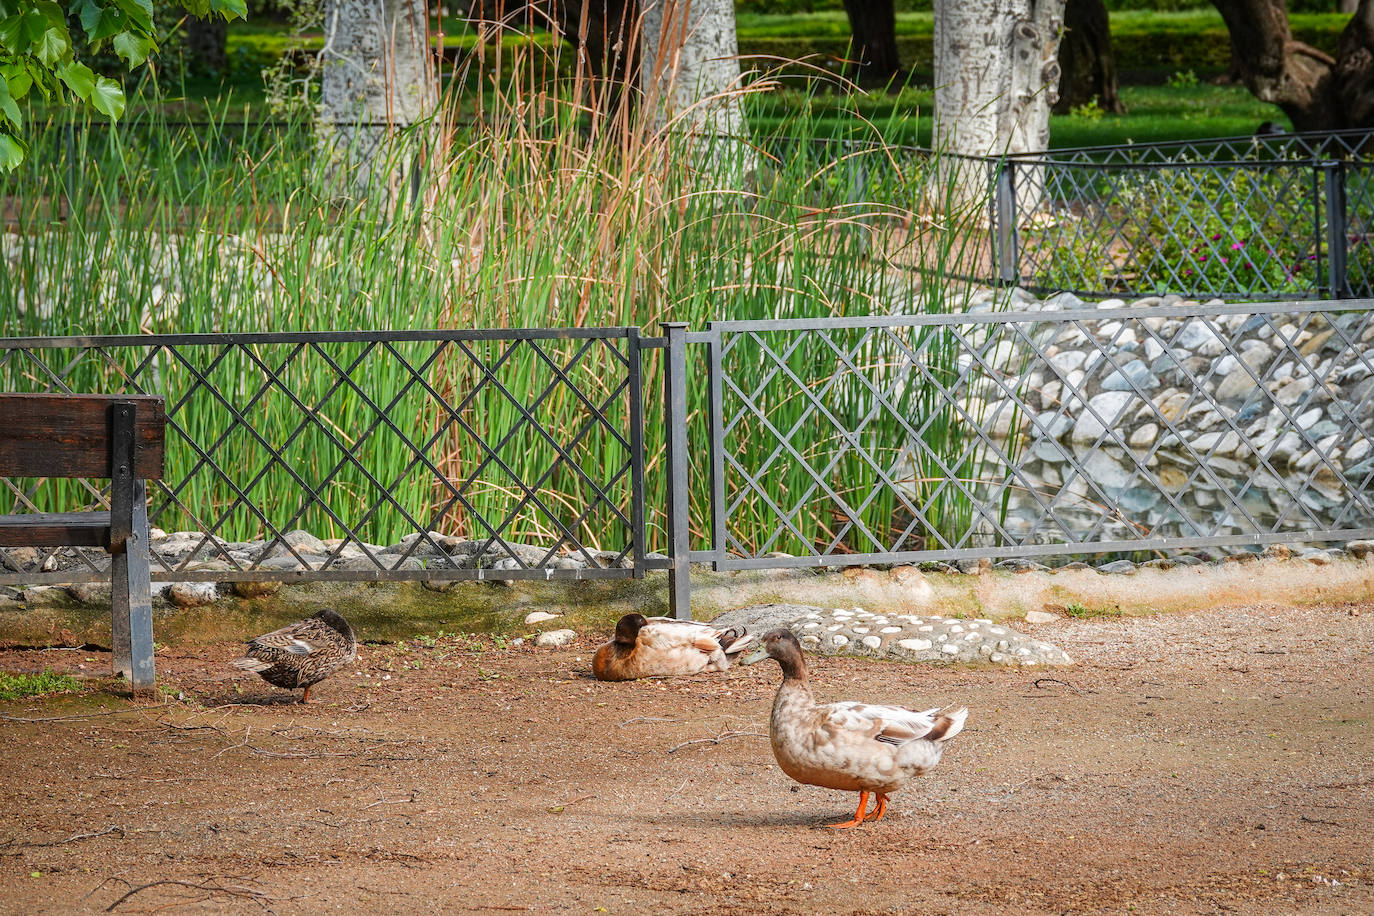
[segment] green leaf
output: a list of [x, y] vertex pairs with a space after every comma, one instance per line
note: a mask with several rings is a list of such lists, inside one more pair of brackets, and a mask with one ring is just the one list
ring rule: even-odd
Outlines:
[[88, 35], [98, 26], [102, 10], [100, 6], [93, 0], [78, 0], [77, 9], [83, 29]]
[[14, 99], [22, 99], [26, 96], [33, 84], [33, 78], [23, 66], [17, 63], [9, 65], [0, 66], [0, 79], [8, 83], [9, 92]]
[[16, 128], [22, 127], [22, 115], [18, 106], [12, 98], [10, 89], [6, 79], [0, 79], [0, 116], [7, 120]]
[[54, 27], [47, 30], [39, 40], [36, 51], [36, 55], [42, 63], [50, 67], [64, 59], [70, 54], [71, 48], [69, 36], [65, 27], [60, 29]]
[[91, 95], [95, 87], [95, 76], [89, 67], [77, 62], [73, 62], [57, 69], [57, 75], [75, 95], [84, 101], [90, 101]]
[[24, 146], [16, 138], [0, 133], [0, 170], [10, 171], [17, 167], [23, 162], [25, 151]]
[[130, 32], [122, 32], [113, 37], [112, 45], [115, 52], [126, 61], [131, 69], [137, 67], [146, 60], [152, 48], [152, 40], [144, 36], [140, 36]]
[[39, 10], [31, 8], [24, 13], [9, 17], [0, 23], [0, 45], [15, 55], [25, 54], [41, 38], [48, 27], [47, 19]]
[[247, 18], [247, 11], [246, 0], [210, 0], [209, 4], [212, 11], [219, 13], [227, 20], [232, 18], [243, 19]]
[[115, 0], [116, 4], [127, 16], [135, 31], [145, 34], [151, 34], [153, 30], [151, 3], [146, 0]]
[[125, 106], [125, 96], [119, 83], [107, 77], [99, 76], [96, 80], [95, 86], [90, 98], [90, 102], [95, 109], [113, 119], [118, 119], [123, 113]]
[[106, 7], [101, 11], [99, 19], [94, 29], [88, 31], [88, 38], [93, 43], [100, 41], [126, 29], [127, 17], [119, 10], [113, 7]]

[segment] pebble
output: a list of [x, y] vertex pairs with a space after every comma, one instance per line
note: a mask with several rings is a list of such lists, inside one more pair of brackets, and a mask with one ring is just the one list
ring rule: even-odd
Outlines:
[[573, 642], [578, 637], [573, 629], [558, 629], [540, 633], [535, 638], [535, 646], [542, 648], [557, 648], [565, 646]]
[[541, 611], [535, 611], [526, 615], [524, 619], [524, 624], [528, 625], [532, 625], [559, 618], [562, 615]]

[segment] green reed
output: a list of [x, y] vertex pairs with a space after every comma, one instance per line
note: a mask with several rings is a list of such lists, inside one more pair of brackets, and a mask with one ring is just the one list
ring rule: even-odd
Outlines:
[[[683, 132], [654, 132], [634, 113], [590, 114], [578, 84], [520, 77], [508, 61], [502, 83], [445, 110], [479, 113], [472, 123], [440, 120], [385, 142], [372, 170], [379, 184], [365, 191], [333, 172], [307, 121], [237, 125], [226, 109], [189, 128], [150, 107], [117, 126], [53, 121], [37, 129], [24, 167], [0, 181], [11, 267], [0, 274], [4, 336], [95, 334], [636, 326], [653, 335], [663, 320], [778, 319], [946, 310], [951, 289], [941, 275], [964, 272], [981, 242], [975, 215], [942, 201], [935, 163], [899, 157], [874, 129], [871, 145], [839, 152], [816, 144], [803, 117], [747, 141], [759, 166], [748, 176], [702, 167], [723, 158]], [[630, 511], [627, 451], [606, 427], [628, 430], [629, 397], [621, 391], [623, 343], [558, 340], [535, 346], [507, 342], [204, 346], [171, 350], [48, 351], [42, 360], [74, 390], [129, 390], [137, 384], [175, 404], [166, 493], [154, 499], [161, 528], [209, 527], [232, 540], [263, 536], [271, 526], [390, 543], [420, 527], [483, 537], [508, 519], [504, 536], [547, 543], [568, 531], [586, 543], [619, 550], [629, 537], [607, 501]], [[972, 510], [951, 487], [940, 490], [936, 454], [961, 475], [977, 471], [964, 455], [968, 439], [947, 406], [913, 375], [890, 395], [923, 435], [907, 479], [932, 526], [952, 532], [966, 526]], [[813, 418], [798, 441], [813, 469], [825, 469], [876, 532], [900, 531], [910, 520], [872, 466], [845, 450], [843, 439]], [[651, 548], [663, 546], [661, 350], [644, 360], [647, 500]], [[815, 347], [794, 354], [798, 374], [821, 385], [834, 370], [842, 376], [826, 390], [841, 421], [859, 423], [872, 390]], [[731, 518], [740, 544], [758, 546], [777, 525], [757, 493]], [[12, 353], [0, 368], [6, 390], [44, 390], [55, 383], [36, 362]], [[861, 433], [879, 456], [912, 446], [904, 425], [891, 415], [870, 420]], [[692, 518], [699, 544], [710, 517], [706, 449], [693, 447]], [[778, 506], [805, 491], [808, 473], [781, 460], [762, 479]], [[834, 513], [817, 503], [790, 519], [803, 538], [822, 546], [834, 538]], [[794, 425], [803, 400], [780, 387], [759, 395], [779, 429]], [[951, 376], [958, 349], [944, 335], [919, 349], [931, 372]], [[900, 347], [860, 355], [870, 380], [904, 372]], [[733, 445], [742, 465], [760, 467], [777, 443], [752, 432]], [[34, 501], [75, 504], [91, 500], [80, 486], [50, 484]], [[696, 435], [708, 394], [703, 381], [690, 392]], [[418, 197], [408, 179], [419, 168]]]

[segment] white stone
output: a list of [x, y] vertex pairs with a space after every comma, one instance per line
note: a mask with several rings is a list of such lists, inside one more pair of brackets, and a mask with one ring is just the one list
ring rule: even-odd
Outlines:
[[883, 628], [879, 631], [884, 634], [888, 634], [901, 632], [901, 628], [896, 626], [888, 626]]
[[918, 651], [927, 650], [932, 647], [932, 642], [926, 639], [908, 638], [897, 641], [898, 647], [912, 651]]
[[949, 626], [949, 632], [954, 633], [959, 633], [964, 631], [964, 627], [957, 624]]
[[933, 626], [926, 624], [918, 627], [918, 631], [925, 632], [929, 632], [933, 630]]
[[543, 648], [558, 648], [573, 642], [577, 636], [576, 632], [571, 629], [559, 629], [540, 633], [535, 639], [536, 646]]
[[541, 611], [535, 611], [525, 615], [524, 622], [528, 626], [550, 620], [556, 619], [562, 615]]
[[1158, 436], [1159, 428], [1157, 424], [1153, 423], [1147, 423], [1136, 430], [1129, 436], [1129, 445], [1134, 448], [1147, 448], [1154, 443]]
[[[1040, 624], [1051, 623], [1060, 619], [1057, 615], [1045, 611], [1035, 610], [1030, 610], [1025, 613], [1024, 618], [1027, 623], [1034, 624]], [[1004, 630], [999, 632], [1006, 632]]]
[[869, 628], [865, 627], [857, 627], [853, 627], [853, 632], [861, 634], [865, 634], [869, 632]]
[[878, 636], [870, 635], [863, 638], [862, 643], [866, 647], [875, 649], [881, 646], [882, 641]]
[[843, 625], [838, 624], [828, 627], [829, 632], [835, 632], [841, 629]]
[[804, 624], [803, 629], [810, 629], [817, 628], [821, 625], [818, 622], [812, 621]]
[[837, 634], [832, 637], [832, 643], [836, 646], [843, 646], [849, 643], [848, 637]]
[[941, 647], [941, 652], [950, 655], [957, 655], [959, 651], [958, 646], [953, 644], [946, 644]]
[[1072, 431], [1071, 438], [1074, 442], [1089, 443], [1094, 441], [1118, 421], [1136, 399], [1136, 395], [1130, 392], [1102, 392], [1088, 400], [1088, 409], [1081, 414]]

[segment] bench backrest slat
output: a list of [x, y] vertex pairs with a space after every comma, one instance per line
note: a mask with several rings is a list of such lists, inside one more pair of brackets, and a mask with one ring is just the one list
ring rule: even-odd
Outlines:
[[163, 398], [152, 396], [64, 394], [22, 394], [0, 393], [0, 475], [17, 477], [104, 478], [110, 477], [112, 440], [111, 406], [128, 401], [137, 404], [134, 437], [134, 478], [162, 479], [164, 471], [164, 441], [165, 411]]

